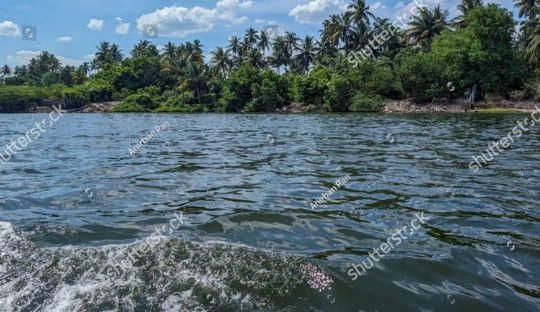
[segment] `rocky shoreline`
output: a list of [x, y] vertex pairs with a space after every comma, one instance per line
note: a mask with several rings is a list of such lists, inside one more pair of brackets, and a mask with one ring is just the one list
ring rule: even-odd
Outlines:
[[[404, 101], [392, 101], [386, 103], [382, 111], [384, 113], [455, 113], [478, 112], [484, 109], [498, 109], [519, 112], [531, 112], [535, 110], [535, 106], [540, 106], [540, 102], [536, 101], [511, 101], [501, 100], [491, 103], [481, 102], [475, 103], [472, 110], [468, 110], [468, 104], [464, 101], [435, 102], [430, 104], [416, 104], [406, 100]], [[114, 107], [122, 103], [121, 101], [111, 101], [109, 102], [104, 102], [90, 103], [80, 108], [70, 109], [65, 109], [69, 112], [84, 113], [110, 113]], [[318, 113], [308, 111], [308, 107], [296, 102], [277, 111], [280, 113]], [[52, 105], [38, 106], [34, 107], [27, 112], [31, 113], [44, 113], [52, 111]]]

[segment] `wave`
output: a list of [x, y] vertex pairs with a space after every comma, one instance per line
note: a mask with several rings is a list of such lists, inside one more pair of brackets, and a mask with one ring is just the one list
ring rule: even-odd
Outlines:
[[216, 242], [189, 242], [174, 237], [152, 242], [148, 240], [122, 245], [41, 247], [28, 240], [9, 223], [0, 222], [0, 311], [202, 311], [252, 311], [256, 310], [273, 311], [291, 311], [306, 310], [310, 305], [307, 298], [312, 290], [308, 285], [310, 275], [305, 268], [314, 266], [302, 258], [291, 255], [261, 251], [247, 247]]

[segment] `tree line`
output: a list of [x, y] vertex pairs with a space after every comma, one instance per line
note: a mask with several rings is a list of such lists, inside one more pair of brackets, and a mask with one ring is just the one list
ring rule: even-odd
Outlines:
[[[44, 52], [30, 60], [29, 64], [11, 69], [7, 64], [1, 68], [0, 105], [20, 105], [41, 99], [64, 98], [81, 105], [91, 101], [122, 100], [122, 104], [116, 107], [116, 111], [199, 112], [211, 111], [226, 112], [272, 112], [294, 103], [305, 111], [326, 111], [335, 112], [380, 110], [384, 101], [407, 99], [420, 103], [459, 98], [472, 86], [477, 86], [481, 97], [501, 97], [519, 99], [540, 99], [540, 33], [538, 0], [516, 0], [520, 21], [514, 20], [512, 13], [496, 4], [485, 4], [480, 0], [462, 0], [458, 7], [460, 15], [450, 21], [448, 12], [440, 7], [422, 8], [407, 22], [407, 27], [397, 26], [389, 20], [375, 16], [363, 0], [355, 0], [350, 3], [346, 12], [329, 16], [322, 24], [319, 39], [309, 35], [302, 38], [288, 31], [273, 38], [271, 32], [249, 28], [242, 37], [230, 36], [227, 46], [214, 48], [207, 61], [200, 40], [181, 43], [168, 42], [161, 51], [151, 42], [144, 40], [137, 43], [127, 55], [115, 44], [101, 41], [92, 61], [78, 66], [63, 66], [54, 55]], [[369, 42], [385, 31], [385, 40], [375, 46]], [[358, 57], [358, 52], [370, 46], [370, 57]], [[519, 23], [519, 32], [514, 31]]]

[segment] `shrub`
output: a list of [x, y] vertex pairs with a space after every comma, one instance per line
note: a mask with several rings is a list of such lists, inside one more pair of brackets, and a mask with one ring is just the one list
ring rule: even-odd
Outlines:
[[343, 78], [336, 74], [334, 74], [328, 84], [328, 89], [324, 97], [326, 109], [332, 112], [347, 112], [350, 106], [353, 94], [353, 89], [350, 83], [347, 79]]
[[250, 66], [242, 66], [230, 73], [230, 77], [225, 82], [222, 92], [221, 98], [219, 101], [219, 111], [224, 112], [241, 112], [244, 108], [253, 98], [252, 91], [252, 85], [261, 83], [261, 76], [258, 70]]
[[291, 87], [291, 93], [295, 96], [295, 100], [302, 102], [305, 105], [315, 105], [319, 106], [323, 105], [325, 101], [324, 98], [325, 94], [328, 89], [328, 83], [331, 78], [331, 71], [325, 68], [316, 68], [307, 76], [297, 76], [293, 79], [293, 83]]
[[412, 100], [419, 103], [424, 103], [439, 98], [444, 97], [446, 93], [446, 83], [443, 77], [443, 68], [436, 58], [429, 54], [406, 54], [401, 60], [398, 71], [400, 79], [405, 95]]
[[145, 93], [140, 93], [142, 94], [137, 94], [127, 97], [124, 102], [117, 106], [112, 110], [115, 112], [148, 112], [156, 108], [157, 108], [157, 103], [154, 98], [149, 95]]
[[0, 112], [3, 113], [19, 112], [23, 112], [27, 111], [30, 107], [37, 104], [42, 98], [38, 89], [34, 87], [24, 86], [0, 86]]
[[261, 84], [256, 84], [252, 85], [253, 100], [246, 106], [245, 111], [250, 112], [274, 112], [277, 108], [281, 108], [289, 102], [288, 83], [285, 77], [281, 76], [274, 72], [269, 70], [266, 70], [261, 74], [262, 78]]
[[350, 107], [350, 111], [355, 112], [380, 112], [384, 107], [384, 98], [381, 96], [376, 94], [372, 94], [361, 92], [357, 92], [353, 98], [352, 103]]
[[164, 100], [155, 111], [158, 112], [176, 112], [180, 113], [203, 112], [205, 107], [198, 105], [190, 105], [191, 101], [196, 98], [193, 92], [185, 92], [181, 94], [172, 95], [172, 93], [168, 93], [169, 97], [165, 98]]

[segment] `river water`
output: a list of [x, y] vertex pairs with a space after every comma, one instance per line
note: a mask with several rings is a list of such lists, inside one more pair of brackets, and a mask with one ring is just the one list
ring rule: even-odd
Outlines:
[[[253, 115], [68, 114], [44, 126], [45, 131], [0, 166], [0, 311], [491, 311], [538, 311], [540, 307], [540, 124], [531, 129], [477, 173], [469, 169], [470, 158], [485, 152], [487, 145], [507, 135], [525, 115], [442, 114], [438, 115]], [[24, 136], [39, 121], [50, 118], [44, 114], [0, 115], [0, 154], [6, 143]], [[361, 276], [351, 267], [374, 259], [373, 248], [386, 249]], [[405, 236], [397, 243], [395, 231], [409, 225]], [[138, 146], [136, 153], [130, 153], [143, 137], [146, 142]], [[423, 223], [410, 224], [423, 215]]]

